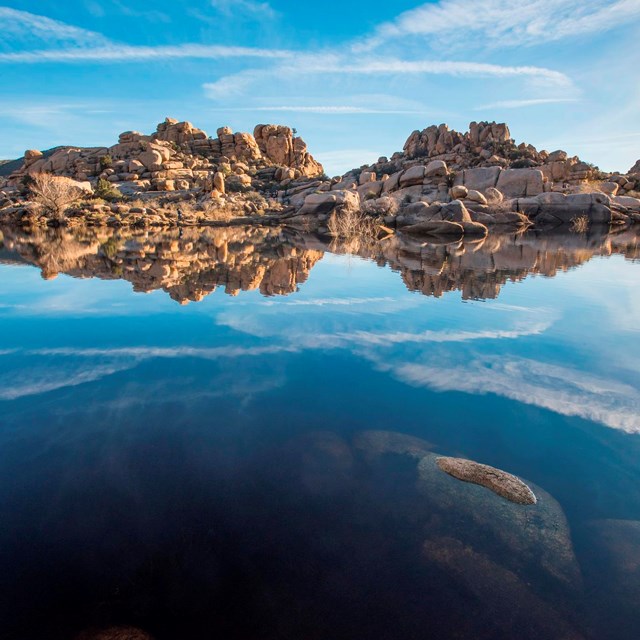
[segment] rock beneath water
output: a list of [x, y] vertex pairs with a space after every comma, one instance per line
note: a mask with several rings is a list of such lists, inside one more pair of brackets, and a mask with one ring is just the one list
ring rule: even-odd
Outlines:
[[139, 629], [131, 627], [113, 627], [106, 629], [85, 631], [79, 634], [75, 640], [153, 640], [152, 636], [145, 632]]
[[528, 486], [517, 477], [493, 467], [468, 460], [457, 458], [442, 457], [437, 459], [437, 464], [441, 470], [462, 481], [480, 485], [485, 487], [504, 498], [517, 504], [528, 505], [536, 504], [537, 500], [534, 494]]
[[437, 463], [439, 456], [432, 453], [425, 455], [418, 464], [418, 489], [424, 496], [429, 508], [440, 514], [444, 521], [452, 520], [461, 534], [461, 540], [467, 541], [474, 546], [487, 545], [483, 552], [492, 549], [496, 540], [503, 548], [500, 561], [516, 572], [531, 571], [533, 576], [541, 570], [554, 579], [560, 588], [581, 589], [582, 577], [574, 552], [569, 527], [562, 509], [555, 499], [542, 489], [528, 482], [537, 499], [537, 503], [524, 508], [505, 499], [479, 485], [463, 483], [442, 471]]
[[369, 458], [389, 453], [406, 455], [420, 459], [434, 447], [429, 442], [413, 436], [396, 432], [376, 430], [360, 432], [353, 440], [354, 447], [363, 452]]
[[488, 618], [487, 625], [494, 626], [501, 634], [507, 632], [513, 638], [539, 638], [563, 640], [578, 640], [585, 637], [550, 604], [534, 593], [528, 585], [514, 572], [498, 564], [485, 555], [453, 538], [444, 537], [426, 540], [423, 547], [425, 559], [442, 569], [481, 602]]

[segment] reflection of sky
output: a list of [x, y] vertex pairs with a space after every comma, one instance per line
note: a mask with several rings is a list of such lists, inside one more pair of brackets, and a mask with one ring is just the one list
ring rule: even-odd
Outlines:
[[189, 394], [206, 398], [228, 389], [230, 394], [269, 393], [289, 385], [288, 360], [326, 351], [328, 368], [336, 355], [343, 355], [397, 381], [433, 392], [459, 391], [469, 394], [491, 394], [565, 415], [582, 417], [629, 433], [640, 433], [640, 301], [636, 293], [640, 277], [639, 266], [617, 257], [593, 260], [580, 268], [550, 279], [540, 277], [505, 286], [498, 301], [463, 302], [455, 291], [438, 300], [406, 291], [397, 273], [358, 259], [329, 256], [313, 269], [309, 281], [290, 297], [263, 299], [254, 291], [233, 299], [216, 293], [198, 304], [180, 308], [163, 293], [134, 294], [127, 283], [75, 280], [63, 276], [45, 283], [34, 268], [0, 266], [0, 364], [0, 400], [9, 401], [95, 385], [94, 399], [119, 375], [145, 370], [136, 387], [136, 398], [148, 402], [187, 392], [177, 377], [190, 369], [185, 363], [198, 362], [201, 374], [188, 383]]

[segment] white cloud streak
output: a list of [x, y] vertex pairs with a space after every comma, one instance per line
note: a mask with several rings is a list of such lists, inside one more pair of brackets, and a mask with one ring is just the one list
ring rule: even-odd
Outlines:
[[257, 19], [272, 19], [276, 17], [277, 13], [268, 2], [264, 1], [246, 0], [210, 0], [211, 6], [219, 12], [228, 17], [232, 17], [240, 15]]
[[461, 61], [415, 60], [385, 59], [375, 59], [365, 58], [347, 64], [345, 60], [324, 60], [320, 55], [302, 59], [294, 59], [279, 66], [278, 73], [364, 75], [437, 75], [483, 77], [529, 77], [540, 78], [561, 85], [571, 84], [571, 80], [561, 72], [537, 66], [513, 66]]
[[353, 46], [355, 51], [369, 50], [387, 41], [415, 36], [455, 43], [480, 43], [484, 46], [494, 44], [502, 47], [529, 46], [605, 31], [627, 24], [640, 16], [640, 3], [636, 0], [532, 0], [526, 3], [516, 0], [486, 0], [479, 8], [477, 0], [442, 0], [436, 3], [429, 3], [401, 14], [394, 20], [379, 26], [373, 36]]
[[402, 110], [380, 109], [372, 107], [366, 107], [331, 105], [304, 106], [287, 105], [285, 106], [267, 106], [245, 107], [230, 107], [223, 110], [236, 112], [240, 111], [251, 112], [278, 112], [307, 113], [337, 115], [381, 114], [419, 114], [423, 112], [416, 110]]
[[0, 53], [0, 63], [40, 63], [53, 62], [66, 63], [89, 62], [122, 62], [181, 59], [217, 59], [242, 58], [281, 59], [291, 57], [292, 53], [287, 51], [274, 49], [256, 49], [245, 47], [210, 45], [188, 44], [173, 46], [135, 46], [111, 44], [111, 45], [93, 48], [84, 47], [78, 48], [12, 52], [8, 53]]
[[575, 103], [581, 100], [577, 98], [541, 98], [537, 99], [519, 99], [499, 101], [477, 107], [476, 110], [499, 109], [514, 109], [542, 105], [568, 103]]
[[6, 7], [0, 7], [0, 44], [6, 46], [12, 46], [17, 43], [36, 42], [40, 44], [64, 44], [78, 46], [96, 46], [107, 42], [106, 38], [100, 34], [80, 28], [43, 16]]

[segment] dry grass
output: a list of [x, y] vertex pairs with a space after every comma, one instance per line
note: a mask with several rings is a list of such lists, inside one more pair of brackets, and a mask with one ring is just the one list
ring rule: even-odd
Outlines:
[[200, 205], [202, 213], [207, 221], [228, 222], [238, 216], [236, 214], [212, 200], [208, 200]]
[[29, 187], [32, 200], [38, 209], [49, 214], [55, 219], [60, 221], [64, 220], [66, 211], [84, 196], [84, 192], [69, 178], [43, 173], [33, 174]]
[[359, 237], [376, 237], [380, 223], [377, 219], [365, 214], [361, 211], [345, 210], [334, 212], [330, 217], [327, 225], [329, 234], [335, 238], [347, 239], [351, 239]]
[[586, 214], [581, 216], [578, 216], [571, 219], [571, 225], [570, 230], [575, 233], [579, 233], [582, 234], [587, 232], [589, 228], [590, 224], [589, 218]]

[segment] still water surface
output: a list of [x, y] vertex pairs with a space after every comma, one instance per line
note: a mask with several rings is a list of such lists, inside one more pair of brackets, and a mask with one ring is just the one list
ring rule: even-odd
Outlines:
[[[155, 235], [106, 232], [23, 233], [4, 228], [0, 250], [0, 638], [106, 638], [87, 632], [120, 625], [140, 628], [158, 640], [192, 638], [271, 639], [636, 639], [640, 623], [640, 241], [636, 235], [493, 236], [483, 243], [447, 245], [392, 239], [369, 245], [335, 246], [318, 238], [279, 230], [205, 229]], [[433, 465], [437, 455], [465, 457], [514, 473], [531, 485], [539, 500], [535, 507], [512, 504], [483, 488], [450, 478]]]

